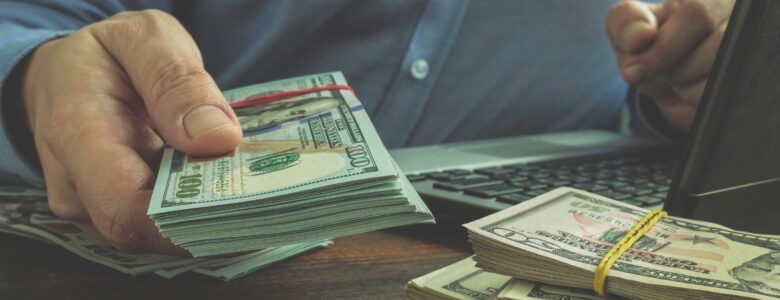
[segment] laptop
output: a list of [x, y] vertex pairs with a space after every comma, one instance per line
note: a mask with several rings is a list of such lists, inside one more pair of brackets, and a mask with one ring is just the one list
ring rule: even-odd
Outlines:
[[463, 223], [512, 206], [561, 186], [575, 187], [646, 208], [662, 207], [674, 215], [712, 221], [734, 228], [764, 233], [780, 233], [780, 191], [780, 35], [780, 1], [762, 0], [743, 0], [736, 3], [721, 45], [690, 134], [684, 143], [674, 143], [596, 130], [554, 133], [399, 149], [390, 152], [440, 222]]

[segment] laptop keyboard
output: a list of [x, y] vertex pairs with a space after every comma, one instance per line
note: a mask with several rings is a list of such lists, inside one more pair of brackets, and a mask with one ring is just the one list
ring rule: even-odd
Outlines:
[[535, 164], [519, 164], [499, 166], [470, 170], [458, 169], [407, 175], [410, 181], [415, 182], [426, 180], [433, 180], [433, 188], [485, 199], [492, 199], [512, 205], [523, 202], [558, 187], [568, 186], [585, 190], [617, 200], [643, 207], [654, 206], [662, 204], [667, 193], [671, 182], [670, 177], [673, 164], [672, 155], [660, 153], [652, 155], [642, 155], [583, 161], [552, 162]]

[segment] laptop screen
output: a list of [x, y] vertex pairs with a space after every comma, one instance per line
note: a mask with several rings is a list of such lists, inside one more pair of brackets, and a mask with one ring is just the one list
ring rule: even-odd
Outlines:
[[[751, 216], [727, 216], [741, 211], [735, 206], [771, 209], [780, 209], [780, 195], [774, 193], [780, 180], [780, 1], [749, 0], [737, 2], [710, 76], [691, 134], [686, 157], [673, 186], [665, 207], [671, 213], [688, 217], [696, 217], [722, 223], [745, 227], [743, 220], [735, 220]], [[756, 201], [751, 197], [769, 197], [779, 200], [769, 203], [764, 200]]]

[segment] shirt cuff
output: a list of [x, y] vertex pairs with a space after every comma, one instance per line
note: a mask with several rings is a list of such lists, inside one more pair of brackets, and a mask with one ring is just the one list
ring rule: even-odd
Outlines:
[[[9, 101], [22, 101], [17, 97], [9, 94], [10, 88], [5, 86], [9, 81], [9, 76], [17, 65], [31, 52], [44, 42], [66, 35], [73, 31], [57, 31], [25, 28], [14, 24], [6, 23], [0, 25], [0, 51], [0, 183], [13, 184], [28, 184], [38, 186], [43, 186], [43, 178], [36, 162], [32, 162], [24, 158], [29, 156], [21, 155], [19, 146], [11, 137], [15, 135], [10, 131], [10, 123], [6, 116], [10, 113], [3, 110], [9, 108]], [[17, 80], [10, 80], [12, 82]]]
[[679, 140], [684, 137], [671, 128], [654, 101], [654, 100], [640, 93], [632, 88], [628, 97], [628, 106], [630, 114], [629, 128], [633, 134], [641, 136], [654, 137], [669, 140]]

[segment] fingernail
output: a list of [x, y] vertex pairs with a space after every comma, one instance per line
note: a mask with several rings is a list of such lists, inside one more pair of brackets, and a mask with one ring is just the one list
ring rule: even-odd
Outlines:
[[648, 23], [639, 21], [628, 24], [625, 28], [623, 32], [622, 37], [623, 48], [627, 51], [632, 52], [637, 50], [636, 47], [637, 47], [636, 42], [637, 37], [641, 31], [647, 30]]
[[192, 110], [184, 117], [183, 124], [188, 136], [193, 139], [211, 132], [225, 126], [233, 126], [234, 124], [222, 110], [215, 106], [209, 105], [203, 105]]
[[642, 66], [638, 64], [634, 64], [625, 68], [623, 72], [624, 79], [629, 83], [632, 84], [636, 84], [640, 82], [642, 78], [643, 74], [643, 70]]

